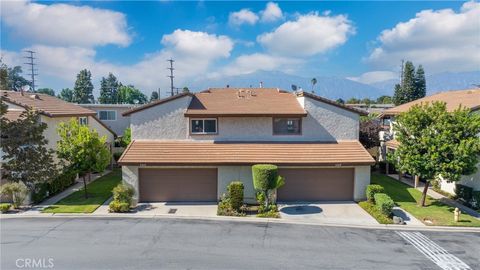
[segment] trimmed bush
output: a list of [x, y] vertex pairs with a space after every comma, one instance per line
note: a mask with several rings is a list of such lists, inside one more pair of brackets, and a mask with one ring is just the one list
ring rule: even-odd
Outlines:
[[246, 215], [245, 210], [241, 208], [237, 210], [232, 207], [231, 199], [227, 196], [223, 195], [218, 204], [217, 213], [217, 215], [224, 216], [244, 216]]
[[0, 194], [12, 198], [13, 206], [16, 209], [23, 205], [28, 193], [28, 189], [27, 188], [24, 184], [15, 182], [10, 182], [5, 184], [0, 187]]
[[473, 191], [472, 194], [471, 205], [476, 209], [480, 209], [480, 191]]
[[115, 201], [128, 203], [129, 205], [132, 203], [132, 199], [134, 194], [134, 189], [129, 185], [122, 183], [116, 186], [112, 191], [113, 195], [113, 200]]
[[110, 202], [109, 206], [109, 210], [112, 212], [129, 212], [130, 208], [130, 203], [126, 202], [115, 201], [115, 200], [111, 202]]
[[394, 206], [394, 202], [387, 194], [383, 193], [376, 193], [374, 196], [375, 204], [378, 210], [379, 210], [385, 215], [389, 216], [392, 214], [392, 210]]
[[459, 198], [468, 203], [472, 198], [473, 188], [471, 188], [471, 187], [459, 184], [455, 184], [455, 193], [457, 196]]
[[366, 191], [366, 196], [368, 201], [373, 202], [375, 201], [374, 196], [375, 194], [380, 193], [384, 193], [384, 189], [382, 186], [374, 184], [371, 184], [367, 186]]
[[9, 203], [1, 203], [0, 206], [0, 211], [1, 213], [5, 213], [9, 211], [12, 205]]
[[278, 168], [276, 165], [268, 164], [256, 164], [258, 165], [253, 165], [252, 168], [253, 180], [254, 188], [259, 191], [266, 191], [274, 187], [278, 176]]
[[230, 199], [230, 203], [232, 208], [238, 211], [243, 204], [244, 192], [244, 186], [242, 182], [238, 181], [234, 181], [229, 184], [227, 188], [228, 192], [228, 196]]

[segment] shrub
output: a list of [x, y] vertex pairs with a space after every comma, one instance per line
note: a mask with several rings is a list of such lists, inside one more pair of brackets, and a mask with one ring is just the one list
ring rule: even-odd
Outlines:
[[244, 190], [244, 186], [242, 182], [238, 181], [234, 181], [229, 184], [227, 188], [228, 192], [228, 196], [230, 200], [231, 207], [236, 210], [238, 211], [243, 204]]
[[472, 194], [471, 205], [476, 209], [480, 209], [480, 191], [473, 191]]
[[224, 216], [244, 216], [246, 215], [244, 211], [242, 211], [242, 209], [237, 210], [232, 207], [231, 201], [229, 197], [224, 195], [220, 200], [218, 204], [217, 213], [217, 215]]
[[272, 218], [280, 218], [280, 214], [279, 214], [277, 205], [273, 204], [271, 204], [267, 206], [269, 207], [265, 207], [262, 205], [259, 206], [257, 217]]
[[9, 211], [11, 207], [11, 204], [9, 203], [1, 203], [0, 206], [0, 211], [1, 213], [5, 213]]
[[15, 182], [11, 182], [5, 184], [1, 186], [0, 190], [0, 194], [8, 196], [12, 199], [14, 208], [19, 208], [24, 202], [26, 198], [28, 193], [28, 189], [27, 188], [24, 184]]
[[394, 206], [394, 202], [387, 194], [383, 193], [377, 193], [374, 195], [375, 205], [376, 205], [378, 210], [379, 210], [384, 214], [388, 216], [389, 216], [392, 214], [392, 210]]
[[252, 170], [253, 178], [254, 188], [259, 191], [265, 191], [272, 188], [274, 186], [277, 179], [278, 173], [278, 168], [276, 165], [266, 164], [258, 164], [252, 166]]
[[373, 202], [375, 201], [374, 196], [377, 193], [382, 193], [384, 192], [384, 188], [382, 186], [374, 184], [371, 184], [367, 186], [366, 191], [366, 196], [368, 201]]
[[455, 184], [455, 193], [457, 196], [459, 198], [463, 200], [468, 203], [472, 198], [473, 188], [471, 188], [471, 187], [459, 184]]
[[129, 212], [130, 208], [130, 203], [126, 202], [122, 202], [113, 200], [109, 205], [109, 210], [112, 212]]
[[122, 183], [120, 184], [119, 184], [112, 190], [113, 194], [113, 200], [119, 202], [128, 203], [126, 204], [131, 205], [132, 201], [132, 198], [134, 194], [134, 189], [129, 185]]
[[32, 193], [32, 200], [34, 203], [38, 203], [42, 201], [48, 197], [55, 195], [63, 191], [75, 183], [76, 178], [77, 174], [74, 170], [68, 168], [56, 178], [49, 182], [45, 182], [36, 184]]

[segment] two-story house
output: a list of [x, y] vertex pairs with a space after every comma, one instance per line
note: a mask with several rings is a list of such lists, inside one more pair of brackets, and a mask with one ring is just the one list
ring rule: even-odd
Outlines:
[[130, 116], [123, 116], [122, 114], [127, 111], [136, 106], [132, 104], [79, 104], [83, 107], [95, 111], [97, 114], [97, 118], [105, 125], [115, 132], [118, 136], [122, 136], [126, 128], [130, 126]]
[[[446, 104], [447, 111], [451, 112], [461, 107], [469, 109], [473, 113], [480, 114], [480, 89], [467, 89], [465, 90], [459, 90], [442, 92], [400, 105], [384, 111], [380, 116], [384, 123], [385, 131], [381, 132], [381, 137], [385, 139], [385, 141], [381, 143], [381, 147], [380, 151], [382, 154], [381, 160], [386, 160], [386, 153], [395, 151], [400, 146], [399, 142], [395, 138], [394, 124], [395, 119], [398, 115], [409, 111], [411, 107], [415, 105], [426, 104], [438, 101]], [[464, 175], [459, 183], [465, 185], [472, 187], [475, 190], [480, 190], [480, 164], [479, 162], [477, 172], [471, 175]], [[447, 181], [449, 179], [445, 179], [440, 182], [440, 188], [445, 191], [454, 194], [455, 192], [455, 183]], [[419, 181], [418, 177], [415, 177], [415, 186], [417, 186]], [[388, 171], [389, 166], [387, 166], [387, 175]]]
[[278, 192], [278, 201], [361, 200], [365, 198], [365, 188], [370, 182], [370, 166], [375, 162], [359, 142], [359, 118], [364, 112], [306, 92], [290, 92], [269, 88], [227, 88], [223, 89], [211, 89], [196, 93], [184, 93], [135, 108], [123, 114], [131, 117], [132, 141], [118, 162], [122, 165], [123, 180], [135, 188], [135, 201], [217, 201], [231, 181], [243, 181], [245, 188], [245, 201], [255, 202], [255, 191], [253, 187], [251, 165], [265, 163], [279, 165], [279, 174], [285, 177], [286, 183]]

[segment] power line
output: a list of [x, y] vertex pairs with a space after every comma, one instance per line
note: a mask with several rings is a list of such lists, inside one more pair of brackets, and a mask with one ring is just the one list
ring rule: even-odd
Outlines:
[[36, 63], [35, 65], [34, 60], [36, 59], [34, 56], [35, 52], [30, 50], [25, 50], [24, 52], [28, 55], [24, 57], [24, 58], [28, 60], [28, 62], [23, 64], [29, 65], [30, 71], [29, 75], [31, 76], [31, 89], [34, 93], [35, 91], [36, 86], [35, 81], [35, 76], [36, 76], [39, 74], [37, 73], [38, 69], [35, 69]]
[[173, 70], [174, 72], [173, 63], [176, 62], [172, 59], [170, 59], [166, 61], [170, 62], [170, 67], [166, 69], [169, 69], [170, 71], [170, 75], [166, 77], [169, 77], [170, 79], [171, 85], [170, 89], [171, 87], [171, 96], [175, 95], [174, 94], [174, 90], [175, 90], [173, 79], [174, 79], [174, 74]]

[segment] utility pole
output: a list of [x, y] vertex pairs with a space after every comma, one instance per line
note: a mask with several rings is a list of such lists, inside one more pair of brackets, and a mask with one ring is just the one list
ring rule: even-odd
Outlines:
[[161, 90], [159, 86], [158, 91], [158, 99], [160, 99], [161, 95]]
[[23, 64], [29, 65], [30, 73], [26, 75], [30, 75], [31, 77], [31, 88], [32, 92], [35, 92], [35, 86], [36, 88], [35, 80], [35, 76], [37, 76], [39, 74], [35, 72], [39, 70], [37, 69], [35, 69], [36, 64], [34, 63], [34, 59], [36, 59], [34, 56], [35, 52], [30, 50], [25, 50], [25, 54], [26, 52], [27, 56], [23, 57], [28, 60], [28, 62]]
[[166, 77], [169, 77], [170, 78], [171, 86], [171, 96], [175, 95], [174, 94], [174, 82], [173, 84], [174, 75], [173, 70], [174, 72], [173, 63], [176, 62], [172, 59], [170, 59], [166, 61], [170, 62], [170, 67], [166, 69], [169, 69], [170, 71], [170, 75]]

